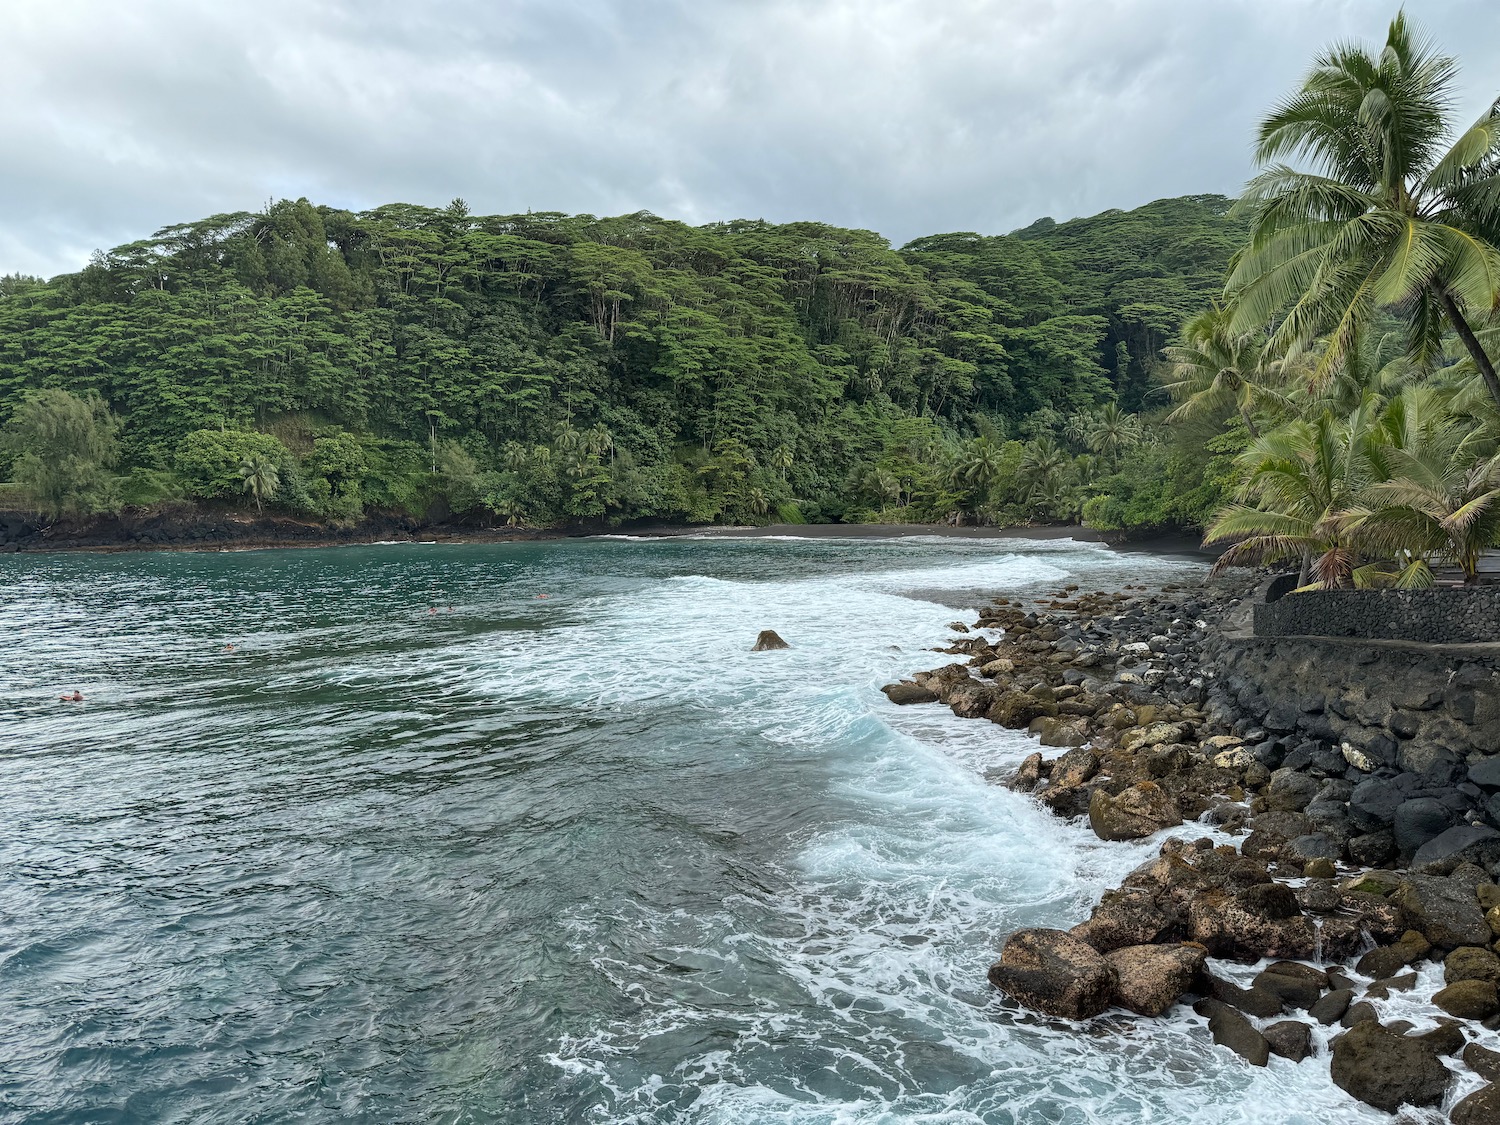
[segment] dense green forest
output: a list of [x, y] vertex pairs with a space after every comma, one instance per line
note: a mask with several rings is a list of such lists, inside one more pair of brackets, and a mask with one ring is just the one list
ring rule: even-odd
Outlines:
[[1214, 297], [1248, 228], [1222, 196], [1192, 196], [1060, 224], [1047, 218], [1009, 236], [933, 235], [896, 250], [876, 234], [809, 223], [729, 222], [694, 228], [644, 213], [616, 218], [546, 214], [482, 218], [457, 201], [443, 210], [397, 204], [358, 214], [296, 201], [169, 228], [97, 256], [83, 271], [46, 281], [11, 276], [0, 282], [0, 479], [11, 479], [9, 501], [56, 514], [191, 501], [342, 521], [375, 511], [537, 526], [633, 521], [1024, 520], [1077, 518], [1087, 504], [1106, 523], [1141, 526], [1199, 523], [1220, 499], [1212, 449], [1150, 423], [1168, 402], [1158, 388], [1162, 349]]

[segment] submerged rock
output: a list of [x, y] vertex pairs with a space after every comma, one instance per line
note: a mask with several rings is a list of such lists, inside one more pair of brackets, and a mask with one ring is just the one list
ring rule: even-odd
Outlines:
[[1066, 932], [1047, 929], [1018, 930], [1007, 940], [999, 960], [990, 967], [988, 977], [993, 985], [1027, 1007], [1045, 1014], [1071, 1019], [1085, 1019], [1099, 1014], [1111, 1003], [1117, 981], [1115, 969], [1095, 949]]
[[1255, 1066], [1266, 1066], [1269, 1060], [1270, 1045], [1265, 1037], [1250, 1022], [1244, 1015], [1229, 1006], [1212, 999], [1202, 999], [1194, 1006], [1194, 1010], [1209, 1019], [1209, 1029], [1215, 1044], [1226, 1046]]
[[1358, 1023], [1332, 1041], [1331, 1073], [1335, 1084], [1362, 1102], [1392, 1113], [1405, 1104], [1420, 1107], [1440, 1104], [1452, 1074], [1429, 1045], [1415, 1038], [1407, 1038], [1373, 1020]]
[[[885, 686], [881, 690], [894, 704], [903, 705], [930, 703], [937, 702], [939, 695], [925, 687], [910, 682], [901, 682]], [[761, 651], [759, 643], [755, 651]]]
[[1310, 1026], [1297, 1020], [1286, 1020], [1272, 1024], [1264, 1029], [1262, 1033], [1267, 1042], [1272, 1053], [1296, 1063], [1303, 1061], [1312, 1053]]
[[790, 645], [780, 637], [776, 631], [767, 629], [760, 632], [751, 651], [755, 652], [788, 649]]

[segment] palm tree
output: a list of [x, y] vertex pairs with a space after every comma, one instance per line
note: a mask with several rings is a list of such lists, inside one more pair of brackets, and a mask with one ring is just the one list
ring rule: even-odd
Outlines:
[[[1313, 376], [1323, 381], [1345, 361], [1375, 309], [1391, 306], [1403, 314], [1409, 354], [1426, 364], [1439, 354], [1444, 319], [1454, 328], [1495, 401], [1500, 404], [1500, 377], [1470, 325], [1494, 311], [1500, 291], [1500, 100], [1490, 106], [1473, 125], [1452, 140], [1450, 115], [1457, 64], [1415, 36], [1403, 12], [1392, 21], [1383, 50], [1377, 56], [1355, 45], [1337, 45], [1320, 56], [1299, 90], [1283, 101], [1259, 127], [1256, 157], [1263, 170], [1249, 185], [1240, 205], [1252, 218], [1251, 240], [1234, 261], [1227, 289], [1236, 303], [1235, 330], [1254, 330], [1281, 317], [1269, 343], [1277, 354], [1299, 350], [1326, 336], [1328, 341]], [[1299, 157], [1311, 166], [1303, 171], [1284, 162]]]
[[1479, 555], [1500, 540], [1500, 455], [1476, 457], [1476, 433], [1454, 414], [1434, 388], [1420, 386], [1410, 388], [1388, 406], [1373, 434], [1368, 457], [1382, 478], [1371, 484], [1351, 513], [1351, 529], [1372, 545], [1383, 548], [1406, 561], [1403, 585], [1431, 584], [1427, 560], [1440, 557], [1461, 567], [1466, 585], [1476, 582]]
[[1235, 311], [1216, 302], [1185, 325], [1182, 345], [1165, 348], [1163, 353], [1172, 366], [1165, 389], [1179, 405], [1167, 418], [1168, 422], [1184, 421], [1203, 415], [1237, 410], [1252, 439], [1261, 435], [1252, 415], [1257, 407], [1282, 401], [1275, 388], [1280, 368], [1268, 355], [1263, 330], [1239, 330], [1234, 327]]
[[902, 495], [902, 486], [900, 478], [889, 469], [881, 468], [874, 473], [870, 483], [876, 493], [882, 498], [899, 503]]
[[243, 482], [243, 490], [252, 495], [256, 502], [258, 515], [263, 513], [262, 503], [276, 494], [280, 481], [279, 472], [274, 462], [260, 452], [243, 457], [238, 468]]
[[1315, 419], [1294, 421], [1253, 441], [1239, 459], [1246, 478], [1237, 500], [1219, 512], [1207, 530], [1205, 546], [1235, 540], [1215, 564], [1214, 574], [1231, 565], [1295, 560], [1301, 564], [1300, 586], [1337, 587], [1357, 583], [1359, 566], [1350, 514], [1356, 496], [1369, 481], [1369, 466], [1363, 454], [1364, 438], [1370, 424], [1368, 405], [1344, 421], [1327, 412]]
[[607, 453], [612, 469], [615, 461], [616, 447], [613, 436], [607, 427], [600, 423], [593, 427], [586, 436], [585, 447], [589, 452], [602, 459]]
[[1139, 443], [1143, 436], [1139, 416], [1122, 410], [1116, 402], [1109, 402], [1093, 415], [1084, 432], [1084, 445], [1105, 463], [1112, 466], [1116, 464], [1121, 454]]
[[768, 465], [780, 474], [781, 479], [785, 482], [787, 474], [795, 462], [795, 452], [789, 444], [783, 442], [773, 449], [768, 458]]
[[987, 497], [1004, 474], [1005, 469], [1003, 453], [999, 445], [988, 437], [980, 437], [969, 443], [955, 463], [951, 478], [954, 483], [971, 489], [982, 497]]
[[501, 453], [501, 463], [505, 469], [514, 472], [520, 472], [528, 466], [531, 460], [531, 454], [523, 444], [513, 441], [507, 441], [504, 446]]
[[1034, 490], [1048, 491], [1059, 483], [1071, 460], [1067, 452], [1057, 445], [1056, 440], [1049, 434], [1042, 434], [1026, 444], [1023, 450], [1019, 468], [1022, 476]]

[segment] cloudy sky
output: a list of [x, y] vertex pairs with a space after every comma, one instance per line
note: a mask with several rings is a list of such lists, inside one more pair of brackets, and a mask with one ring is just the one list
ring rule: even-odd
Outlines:
[[[0, 271], [51, 275], [81, 267], [92, 251], [144, 236], [162, 226], [291, 195], [356, 209], [394, 200], [440, 205], [460, 195], [478, 212], [557, 210], [615, 214], [643, 209], [695, 223], [724, 218], [815, 219], [878, 230], [898, 244], [920, 234], [954, 230], [1009, 231], [1045, 214], [1059, 219], [1191, 192], [1234, 192], [1247, 176], [1251, 130], [1258, 114], [1296, 81], [1317, 49], [1336, 38], [1382, 36], [1394, 0], [197, 0], [0, 0]], [[1425, 29], [1463, 60], [1466, 117], [1500, 91], [1500, 23], [1491, 0], [1413, 0], [1407, 5]]]

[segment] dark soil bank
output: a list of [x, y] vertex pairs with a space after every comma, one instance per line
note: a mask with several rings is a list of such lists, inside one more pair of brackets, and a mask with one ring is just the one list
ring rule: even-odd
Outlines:
[[[1379, 1110], [1449, 1104], [1452, 1122], [1500, 1121], [1500, 1039], [1500, 830], [1500, 662], [1494, 652], [1281, 638], [1264, 642], [1246, 633], [1250, 592], [1241, 580], [1208, 587], [1086, 592], [1072, 586], [1028, 604], [1003, 600], [981, 611], [980, 632], [961, 637], [946, 651], [968, 658], [885, 689], [897, 704], [944, 703], [959, 715], [1032, 732], [1042, 745], [1007, 782], [1107, 841], [1137, 840], [1182, 827], [1071, 931], [1029, 929], [1008, 936], [990, 982], [1019, 1003], [1050, 1016], [1083, 1020], [1115, 1007], [1153, 1018], [1184, 1002], [1207, 1020], [1206, 1037], [1261, 1067], [1275, 1054], [1297, 1065], [1327, 1066], [1332, 1082]], [[1436, 1025], [1423, 1030], [1384, 1011], [1393, 996], [1409, 1007], [1427, 1001]], [[1235, 839], [1234, 845], [1192, 838], [1195, 820]], [[1235, 962], [1260, 968], [1236, 983], [1219, 966]]]
[[[1103, 542], [1097, 533], [1074, 525], [1013, 528], [954, 527], [946, 525], [776, 525], [760, 527], [691, 527], [651, 524], [614, 527], [584, 525], [566, 529], [481, 528], [473, 525], [391, 516], [369, 516], [347, 527], [277, 516], [254, 516], [241, 512], [218, 512], [186, 507], [180, 509], [128, 511], [113, 516], [45, 521], [32, 513], [0, 512], [0, 552], [83, 549], [101, 551], [227, 549], [327, 546], [393, 541], [489, 542], [562, 538], [603, 534], [625, 534], [643, 537], [695, 536], [731, 538], [793, 536], [801, 538], [890, 538], [928, 536], [986, 539], [1072, 539], [1084, 542]], [[1173, 542], [1165, 553], [1173, 553], [1185, 545]]]

